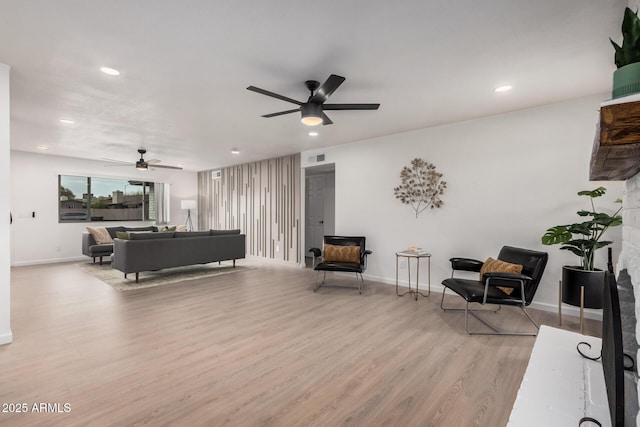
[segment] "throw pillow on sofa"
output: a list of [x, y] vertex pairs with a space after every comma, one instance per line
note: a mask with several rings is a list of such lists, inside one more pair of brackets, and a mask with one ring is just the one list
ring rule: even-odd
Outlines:
[[128, 232], [122, 231], [117, 231], [116, 233], [116, 237], [119, 239], [125, 240], [129, 240], [130, 239], [129, 234]]
[[113, 241], [111, 236], [105, 227], [87, 227], [87, 231], [91, 234], [97, 244], [112, 244]]

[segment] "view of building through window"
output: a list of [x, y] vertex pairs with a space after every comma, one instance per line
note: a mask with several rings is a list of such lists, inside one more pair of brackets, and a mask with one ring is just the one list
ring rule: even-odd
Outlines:
[[155, 220], [155, 206], [154, 183], [135, 180], [112, 179], [76, 176], [59, 175], [59, 222], [96, 221], [132, 221]]

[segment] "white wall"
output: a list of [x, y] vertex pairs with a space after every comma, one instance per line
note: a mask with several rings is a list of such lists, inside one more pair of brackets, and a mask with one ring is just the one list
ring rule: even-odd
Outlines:
[[[180, 199], [197, 199], [197, 172], [160, 169], [153, 171], [138, 171], [133, 167], [105, 167], [105, 162], [85, 160], [44, 154], [11, 151], [11, 208], [14, 220], [12, 228], [12, 265], [16, 266], [40, 263], [64, 261], [79, 259], [83, 257], [81, 250], [81, 233], [86, 230], [86, 225], [99, 226], [105, 223], [58, 223], [58, 174], [93, 176], [112, 178], [131, 178], [157, 182], [163, 182], [171, 184], [170, 217], [170, 224], [185, 224], [186, 212], [180, 209]], [[130, 226], [142, 226], [142, 222], [129, 222]], [[197, 213], [192, 212], [192, 218], [197, 218]], [[31, 212], [36, 212], [35, 218], [31, 217]], [[128, 225], [124, 222], [116, 225]]]
[[9, 182], [10, 148], [10, 110], [9, 91], [10, 67], [0, 63], [0, 317], [0, 344], [6, 344], [12, 342], [12, 334], [10, 326], [10, 231], [9, 219], [10, 205], [9, 196], [11, 188]]
[[[618, 182], [596, 183], [588, 181], [589, 164], [600, 102], [609, 96], [604, 94], [541, 107], [379, 138], [302, 153], [302, 167], [317, 165], [308, 163], [310, 155], [326, 153], [326, 163], [336, 163], [336, 234], [364, 235], [372, 252], [366, 276], [395, 284], [395, 252], [411, 245], [421, 246], [432, 253], [431, 288], [450, 276], [449, 257], [466, 256], [483, 260], [490, 256], [496, 257], [502, 245], [511, 245], [549, 252], [550, 259], [534, 304], [557, 311], [558, 289], [562, 265], [577, 265], [578, 258], [554, 246], [543, 246], [539, 239], [548, 227], [578, 221], [576, 211], [589, 208], [588, 198], [576, 196], [578, 191], [603, 185], [610, 191], [597, 205], [608, 211], [617, 208], [612, 202], [622, 194], [622, 184]], [[416, 157], [433, 162], [448, 183], [442, 208], [423, 212], [416, 220], [414, 210], [395, 199], [392, 189], [400, 183], [400, 170]], [[615, 241], [614, 258], [620, 253], [621, 227], [611, 230], [608, 237]], [[606, 250], [600, 250], [597, 266], [606, 269]], [[406, 276], [406, 269], [399, 274]]]

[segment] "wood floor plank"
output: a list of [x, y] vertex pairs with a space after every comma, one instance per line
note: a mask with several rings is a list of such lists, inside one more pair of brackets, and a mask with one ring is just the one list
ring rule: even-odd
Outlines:
[[[313, 293], [314, 271], [251, 260], [243, 262], [256, 268], [232, 274], [119, 293], [72, 263], [12, 268], [12, 344], [0, 347], [0, 403], [27, 403], [30, 413], [0, 413], [0, 426], [126, 426], [151, 425], [259, 426], [505, 426], [535, 339], [524, 337], [467, 336], [462, 313], [441, 312], [438, 294], [417, 300], [396, 297], [392, 286], [367, 281], [362, 296], [353, 288], [324, 287]], [[517, 309], [505, 308], [499, 314], [486, 313], [498, 325], [511, 328], [528, 326]], [[33, 403], [70, 404], [70, 412], [31, 413]], [[557, 327], [556, 315], [531, 310], [534, 319]], [[333, 277], [330, 283], [355, 286], [355, 278]], [[587, 321], [587, 333], [598, 335], [599, 322]], [[564, 323], [576, 331], [578, 321], [568, 317]]]

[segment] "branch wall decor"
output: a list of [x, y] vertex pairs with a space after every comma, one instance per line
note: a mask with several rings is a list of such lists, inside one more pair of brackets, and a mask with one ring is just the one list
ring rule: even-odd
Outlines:
[[417, 219], [418, 214], [429, 208], [433, 209], [441, 207], [443, 203], [439, 196], [441, 196], [447, 187], [447, 183], [441, 179], [443, 175], [436, 171], [436, 167], [431, 163], [418, 158], [412, 160], [410, 166], [405, 166], [400, 173], [401, 184], [393, 189], [395, 197], [405, 204], [409, 204], [415, 210]]

